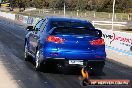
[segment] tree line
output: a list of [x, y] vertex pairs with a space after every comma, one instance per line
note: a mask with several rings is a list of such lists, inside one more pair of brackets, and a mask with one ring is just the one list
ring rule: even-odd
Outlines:
[[[79, 10], [83, 11], [82, 10], [103, 11], [110, 12], [112, 11], [113, 1], [114, 0], [10, 0], [8, 1], [12, 2], [13, 6], [15, 7], [19, 7], [19, 4], [22, 3], [27, 7], [45, 8], [46, 8], [60, 9], [58, 10], [63, 9], [64, 3], [65, 3], [67, 11], [68, 10]], [[130, 8], [132, 8], [132, 1], [130, 0], [116, 0], [115, 10], [118, 12], [123, 12], [129, 9]]]

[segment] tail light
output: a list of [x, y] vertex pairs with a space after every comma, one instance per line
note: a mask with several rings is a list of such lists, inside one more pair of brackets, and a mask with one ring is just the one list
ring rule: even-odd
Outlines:
[[54, 36], [48, 36], [47, 41], [49, 42], [60, 43], [64, 43], [64, 39]]
[[104, 45], [105, 44], [104, 39], [98, 39], [96, 40], [90, 41], [90, 44], [93, 45]]

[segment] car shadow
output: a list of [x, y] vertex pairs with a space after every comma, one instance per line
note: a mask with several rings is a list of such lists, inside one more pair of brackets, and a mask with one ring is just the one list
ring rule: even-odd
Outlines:
[[[40, 71], [44, 73], [48, 73], [57, 74], [72, 75], [81, 76], [82, 74], [81, 75], [81, 70], [82, 68], [78, 66], [74, 67], [66, 67], [58, 68], [56, 63], [48, 63], [44, 65], [43, 65], [41, 70]], [[105, 76], [106, 74], [103, 72], [98, 74], [93, 74], [89, 73], [89, 77], [92, 79], [101, 79], [101, 76]], [[33, 60], [28, 61], [31, 62], [35, 67], [35, 64]]]
[[71, 75], [81, 75], [81, 69], [78, 67], [74, 68], [64, 67], [58, 68], [56, 64], [48, 64], [44, 65], [41, 71], [45, 73], [49, 73], [58, 74]]
[[[81, 73], [81, 69], [83, 68], [79, 67], [65, 67], [59, 68], [55, 65], [57, 64], [47, 64], [45, 67], [44, 65], [41, 71], [45, 73], [59, 74], [70, 75], [74, 75], [79, 76], [83, 75]], [[103, 72], [98, 74], [95, 74], [91, 73], [93, 74], [89, 73], [90, 78], [95, 79], [101, 79], [100, 76], [104, 76], [107, 75]]]

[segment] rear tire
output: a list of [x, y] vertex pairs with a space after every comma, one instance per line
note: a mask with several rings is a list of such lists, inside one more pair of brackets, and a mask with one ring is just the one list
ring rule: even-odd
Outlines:
[[25, 44], [24, 49], [24, 59], [25, 61], [29, 61], [30, 57], [28, 53], [27, 44]]
[[105, 63], [104, 61], [99, 61], [101, 62], [98, 61], [96, 62], [89, 62], [87, 65], [87, 69], [91, 75], [101, 75], [103, 72], [103, 70]]
[[103, 68], [105, 67], [97, 67], [93, 68], [93, 70], [91, 72], [91, 74], [97, 75], [101, 75], [103, 72]]
[[36, 54], [35, 67], [36, 72], [37, 71], [41, 71], [42, 70], [43, 62], [43, 57], [41, 57], [40, 53], [41, 52], [37, 50]]
[[68, 70], [66, 66], [64, 66], [58, 67], [57, 65], [57, 69], [59, 73], [64, 74], [68, 74]]

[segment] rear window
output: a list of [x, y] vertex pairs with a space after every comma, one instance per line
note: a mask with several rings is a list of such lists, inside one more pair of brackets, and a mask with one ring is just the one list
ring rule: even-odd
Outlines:
[[99, 30], [94, 29], [92, 30], [93, 29], [83, 28], [67, 28], [61, 27], [63, 28], [59, 27], [61, 28], [56, 28], [52, 31], [52, 35], [64, 34], [65, 36], [65, 34], [68, 35], [66, 34], [71, 35], [80, 35], [93, 36], [101, 37], [102, 36], [102, 32]]
[[93, 25], [89, 23], [85, 22], [81, 22], [69, 21], [51, 21], [51, 29], [55, 27], [84, 27], [90, 29], [94, 29]]

